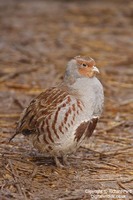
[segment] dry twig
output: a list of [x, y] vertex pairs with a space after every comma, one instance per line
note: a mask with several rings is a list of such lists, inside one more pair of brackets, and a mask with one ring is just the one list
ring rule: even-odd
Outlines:
[[127, 189], [121, 182], [117, 182], [117, 183], [121, 188], [125, 190], [132, 196], [133, 196], [133, 193], [129, 190], [131, 189]]
[[10, 159], [8, 159], [8, 162], [11, 169], [12, 175], [15, 181], [18, 192], [20, 196], [21, 196], [26, 200], [27, 200], [26, 194], [25, 193], [23, 189], [22, 191], [22, 187], [20, 181], [19, 182], [18, 177], [17, 170], [14, 170], [13, 165]]
[[21, 75], [19, 74], [24, 74], [29, 73], [35, 71], [37, 71], [37, 67], [32, 68], [30, 69], [17, 71], [10, 74], [8, 74], [0, 78], [0, 83], [5, 82], [7, 80], [15, 78], [15, 77]]

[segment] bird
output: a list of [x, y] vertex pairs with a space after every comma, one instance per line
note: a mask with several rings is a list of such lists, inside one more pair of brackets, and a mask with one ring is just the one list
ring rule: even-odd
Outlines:
[[97, 73], [99, 73], [99, 69], [95, 65], [95, 61], [90, 57], [80, 56], [76, 56], [70, 60], [67, 64], [65, 73], [62, 82], [56, 86], [50, 87], [33, 99], [31, 101], [27, 107], [24, 110], [21, 115], [17, 126], [15, 135], [22, 133], [33, 145], [38, 151], [42, 153], [46, 153], [50, 156], [54, 158], [56, 166], [61, 168], [65, 167], [69, 164], [67, 159], [69, 154], [75, 153], [80, 146], [91, 136], [95, 129], [98, 121], [101, 115], [103, 110], [104, 100], [104, 94], [103, 87], [101, 83], [96, 76]]

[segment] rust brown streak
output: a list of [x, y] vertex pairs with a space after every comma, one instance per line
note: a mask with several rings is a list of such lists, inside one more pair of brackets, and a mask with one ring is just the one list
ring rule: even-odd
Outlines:
[[66, 124], [68, 116], [68, 112], [66, 112], [65, 115], [64, 120], [64, 124]]
[[71, 99], [69, 95], [67, 98], [67, 102], [65, 103], [70, 103], [71, 101]]
[[81, 106], [81, 103], [78, 99], [77, 101], [77, 105], [80, 109], [82, 112], [83, 110]]
[[68, 113], [69, 114], [71, 114], [71, 108], [69, 108]]
[[40, 125], [41, 132], [44, 132], [44, 124], [45, 124], [43, 120]]
[[64, 103], [63, 102], [62, 107], [66, 107], [66, 103]]
[[71, 123], [73, 126], [73, 121], [71, 119]]
[[50, 144], [49, 143], [46, 139], [46, 136], [44, 135], [43, 134], [43, 139], [46, 144]]
[[59, 129], [62, 134], [64, 134], [64, 132], [62, 130], [62, 126], [59, 126]]
[[65, 112], [64, 124], [66, 124], [69, 114], [71, 114], [71, 109], [70, 107], [66, 113]]
[[75, 112], [73, 116], [73, 121], [75, 121]]
[[87, 130], [88, 124], [90, 122], [85, 122], [81, 123], [79, 127], [76, 129], [74, 141], [75, 139], [78, 143], [79, 141], [85, 132], [86, 128]]
[[[68, 110], [65, 114], [64, 121], [63, 120], [64, 124], [66, 124], [69, 114], [71, 114], [71, 109], [70, 106]], [[70, 97], [68, 97], [69, 101], [71, 100]], [[67, 101], [66, 104], [68, 103]]]
[[[44, 101], [41, 101], [41, 105], [44, 106], [46, 105], [50, 98], [54, 96], [56, 93], [57, 95], [57, 89], [55, 88], [50, 88], [52, 89], [47, 89], [46, 91], [41, 93], [38, 97], [38, 99], [44, 99]], [[44, 103], [43, 104], [43, 102], [44, 102]]]
[[54, 141], [51, 136], [51, 133], [49, 128], [48, 119], [46, 121], [47, 128], [48, 136], [52, 143], [53, 142], [54, 144]]
[[[64, 98], [66, 97], [66, 93], [62, 93], [60, 90], [58, 93], [57, 91], [57, 94], [53, 97], [50, 98], [53, 103], [56, 105], [59, 103], [61, 103]], [[54, 101], [55, 102], [53, 102], [53, 101]]]
[[68, 129], [69, 128], [65, 127], [66, 131], [68, 131]]
[[44, 116], [42, 116], [38, 118], [36, 124], [38, 127], [39, 125], [43, 120], [45, 122], [46, 117]]
[[86, 135], [88, 137], [90, 137], [95, 129], [98, 121], [98, 118], [92, 118], [90, 122], [89, 123], [88, 130], [87, 128]]
[[75, 111], [76, 109], [75, 108], [75, 104], [72, 104], [72, 110]]
[[53, 88], [51, 89], [50, 89], [47, 91], [43, 93], [42, 92], [42, 97], [40, 94], [40, 98], [44, 99], [44, 101], [41, 101], [41, 105], [44, 106], [48, 104], [49, 104], [49, 107], [53, 101], [53, 100], [57, 99], [60, 94], [61, 91], [56, 89], [57, 88]]
[[48, 146], [48, 149], [52, 150], [54, 149], [50, 146]]
[[65, 98], [67, 94], [64, 92], [63, 94], [61, 91], [59, 95], [58, 93], [58, 98], [56, 99], [56, 103], [61, 103], [64, 98]]
[[48, 120], [52, 119], [51, 118], [51, 115], [49, 115]]
[[58, 93], [54, 95], [56, 96], [51, 97], [49, 100], [48, 105], [49, 103], [48, 109], [50, 107], [51, 109], [51, 107], [55, 108], [58, 104], [62, 102], [66, 96], [66, 94], [64, 93], [62, 94], [60, 90], [59, 92], [56, 92]]
[[61, 124], [62, 128], [64, 125], [64, 123], [62, 121]]
[[[64, 121], [61, 122], [61, 126], [59, 126], [60, 133], [61, 131], [64, 135], [64, 133], [62, 130], [62, 126], [63, 128], [64, 124], [66, 124], [68, 117], [69, 114], [71, 114], [71, 109], [70, 106], [68, 110], [65, 114]], [[61, 107], [66, 107], [66, 106], [71, 100], [71, 99], [68, 95], [66, 103], [63, 103]]]
[[56, 112], [55, 115], [54, 120], [52, 124], [52, 128], [54, 132], [58, 139], [59, 139], [59, 134], [58, 136], [57, 131], [55, 127], [57, 121], [59, 110], [60, 112], [61, 107], [59, 107]]

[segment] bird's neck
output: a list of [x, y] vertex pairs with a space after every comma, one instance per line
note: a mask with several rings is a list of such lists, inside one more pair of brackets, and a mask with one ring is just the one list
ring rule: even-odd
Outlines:
[[90, 78], [82, 77], [84, 78], [79, 78], [70, 86], [74, 89], [77, 90], [80, 94], [84, 96], [85, 95], [86, 97], [86, 95], [91, 93], [92, 90], [96, 90], [97, 87], [99, 87], [99, 83], [100, 83], [98, 79], [95, 77]]
[[103, 104], [104, 98], [103, 91], [103, 87], [99, 80], [95, 77], [92, 78], [83, 78], [77, 79], [77, 80], [71, 87], [76, 90], [79, 95], [80, 100], [81, 100], [86, 108], [86, 112], [88, 113], [88, 109], [90, 114], [92, 112], [94, 116], [98, 116], [101, 115]]
[[86, 101], [87, 98], [89, 98], [89, 99], [94, 96], [94, 93], [96, 97], [100, 92], [103, 93], [103, 89], [102, 85], [99, 80], [95, 77], [90, 78], [84, 77], [80, 77], [82, 78], [78, 78], [74, 80], [68, 81], [63, 81], [63, 84], [62, 82], [61, 87], [66, 88], [67, 91], [68, 89], [71, 94], [77, 94], [80, 98], [81, 96], [81, 99]]
[[79, 94], [79, 98], [81, 99], [83, 103], [87, 105], [91, 105], [96, 99], [98, 103], [100, 101], [102, 101], [99, 99], [102, 99], [103, 93], [103, 89], [102, 85], [99, 80], [95, 77], [91, 78], [80, 78], [76, 80], [74, 84], [71, 85], [71, 89], [72, 88]]

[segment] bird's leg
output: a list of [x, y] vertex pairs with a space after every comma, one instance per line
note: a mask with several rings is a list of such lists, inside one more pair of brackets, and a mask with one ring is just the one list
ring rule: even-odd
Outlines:
[[55, 156], [54, 159], [57, 167], [61, 168], [65, 168], [64, 167], [61, 163], [57, 156]]
[[61, 158], [63, 159], [63, 164], [69, 166], [69, 163], [67, 159], [67, 155], [65, 155]]

